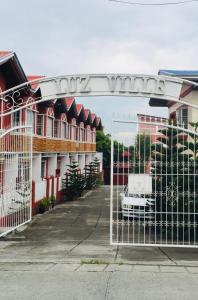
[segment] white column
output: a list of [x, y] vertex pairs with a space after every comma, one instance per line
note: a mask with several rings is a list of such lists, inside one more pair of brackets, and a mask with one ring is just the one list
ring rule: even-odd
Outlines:
[[85, 165], [85, 154], [83, 153], [84, 154], [79, 154], [79, 166], [82, 172], [84, 171]]
[[48, 175], [51, 176], [51, 175], [55, 176], [55, 171], [57, 167], [57, 156], [55, 153], [53, 157], [49, 157], [48, 160]]
[[92, 162], [92, 153], [88, 153], [87, 155], [86, 153], [86, 165], [87, 165]]
[[37, 154], [39, 155], [34, 156], [32, 160], [32, 178], [35, 182], [39, 182], [41, 179], [41, 154]]
[[78, 154], [76, 153], [71, 153], [70, 156], [72, 159], [72, 161], [76, 161], [78, 164]]
[[70, 165], [69, 155], [70, 154], [63, 156], [61, 159], [60, 174], [60, 176], [63, 176], [66, 172], [68, 168], [69, 163]]

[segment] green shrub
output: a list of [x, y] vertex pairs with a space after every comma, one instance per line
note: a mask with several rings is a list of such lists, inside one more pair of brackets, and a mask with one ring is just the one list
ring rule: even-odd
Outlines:
[[39, 212], [42, 213], [43, 213], [49, 209], [50, 202], [48, 198], [43, 198], [39, 203]]
[[49, 199], [49, 200], [51, 207], [54, 207], [56, 200], [56, 199], [54, 194], [52, 194]]
[[101, 181], [100, 178], [101, 180], [99, 165], [100, 167], [100, 160], [99, 162], [98, 158], [95, 158], [89, 165], [85, 166], [85, 171], [86, 185], [86, 189], [90, 190], [91, 189], [96, 187]]
[[65, 173], [66, 178], [63, 181], [63, 188], [70, 199], [72, 199], [76, 197], [80, 197], [82, 194], [83, 190], [84, 190], [86, 185], [85, 182], [85, 177], [80, 172], [79, 167], [76, 161], [74, 161], [68, 166], [69, 168], [66, 174]]

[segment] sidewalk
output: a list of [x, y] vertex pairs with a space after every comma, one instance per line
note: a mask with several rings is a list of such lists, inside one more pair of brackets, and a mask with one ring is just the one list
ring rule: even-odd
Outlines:
[[38, 264], [8, 264], [0, 266], [0, 300], [7, 300], [17, 299], [24, 300], [31, 299], [38, 300], [68, 300], [121, 300], [125, 299], [142, 300], [197, 300], [198, 268], [164, 266], [160, 267], [156, 266], [150, 266], [108, 265], [90, 265], [86, 264], [82, 265], [74, 264], [44, 264], [40, 263]]

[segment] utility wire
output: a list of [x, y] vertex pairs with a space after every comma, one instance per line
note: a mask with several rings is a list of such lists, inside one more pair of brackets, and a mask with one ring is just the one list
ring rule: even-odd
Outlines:
[[157, 3], [149, 2], [151, 3], [147, 2], [149, 3], [141, 2], [136, 2], [121, 0], [107, 0], [109, 1], [119, 3], [131, 5], [146, 6], [160, 6], [175, 5], [188, 4], [186, 3], [198, 2], [198, 0], [187, 0], [171, 2], [161, 2]]

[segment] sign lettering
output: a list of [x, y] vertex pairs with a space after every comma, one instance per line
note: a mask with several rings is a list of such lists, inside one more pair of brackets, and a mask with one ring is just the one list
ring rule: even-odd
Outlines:
[[86, 75], [68, 76], [64, 76], [50, 79], [45, 79], [39, 83], [40, 85], [43, 97], [48, 98], [52, 97], [57, 98], [72, 96], [82, 96], [86, 95], [91, 96], [105, 95], [104, 96], [113, 95], [120, 96], [118, 95], [132, 96], [147, 97], [166, 98], [173, 93], [172, 97], [179, 97], [181, 89], [182, 84], [180, 80], [169, 78], [165, 78], [158, 76], [124, 75], [116, 74], [109, 74], [103, 75]]

